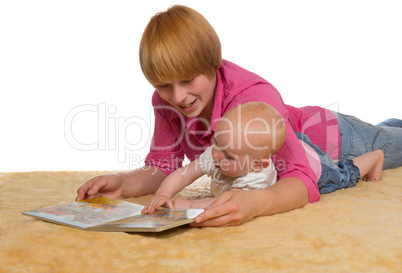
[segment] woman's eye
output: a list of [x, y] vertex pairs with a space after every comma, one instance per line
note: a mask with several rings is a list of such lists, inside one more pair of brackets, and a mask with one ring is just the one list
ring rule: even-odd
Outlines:
[[170, 84], [164, 84], [160, 85], [157, 85], [158, 88], [166, 88], [170, 86]]
[[187, 84], [192, 82], [194, 78], [190, 78], [192, 79], [184, 80], [180, 81], [184, 84]]
[[224, 155], [227, 159], [231, 160], [233, 158], [231, 156], [225, 153]]

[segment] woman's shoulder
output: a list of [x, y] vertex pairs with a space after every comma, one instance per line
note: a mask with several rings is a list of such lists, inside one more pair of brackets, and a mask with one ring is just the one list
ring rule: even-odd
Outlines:
[[242, 82], [248, 81], [249, 82], [266, 82], [268, 83], [264, 78], [236, 64], [227, 60], [222, 60], [221, 66], [220, 66], [219, 70], [225, 78], [235, 81]]
[[270, 104], [274, 106], [278, 106], [278, 104], [283, 104], [282, 98], [276, 88], [266, 80], [260, 76], [241, 67], [231, 62], [223, 60], [217, 76], [218, 81], [216, 94], [221, 97], [225, 111], [239, 104], [250, 101], [262, 101]]
[[232, 94], [241, 92], [250, 88], [257, 85], [262, 85], [264, 88], [269, 89], [276, 90], [274, 86], [261, 76], [227, 60], [222, 60], [221, 66], [218, 70], [218, 82], [220, 79], [222, 88], [226, 91]]

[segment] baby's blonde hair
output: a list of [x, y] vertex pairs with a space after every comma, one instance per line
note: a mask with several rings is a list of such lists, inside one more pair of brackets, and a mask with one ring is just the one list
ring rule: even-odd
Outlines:
[[[228, 128], [236, 138], [233, 144], [236, 149], [242, 148], [242, 153], [250, 154], [259, 159], [266, 158], [272, 156], [281, 148], [286, 136], [286, 127], [282, 117], [276, 109], [267, 103], [261, 102], [247, 102], [231, 109], [225, 113], [219, 122], [226, 123], [226, 124], [223, 128], [227, 129]], [[241, 145], [247, 145], [244, 147], [238, 147], [238, 137], [241, 137]]]
[[139, 55], [141, 68], [148, 81], [154, 86], [160, 85], [168, 83], [172, 80], [187, 80], [202, 74], [209, 75], [216, 72], [220, 65], [222, 59], [221, 54], [221, 45], [218, 36], [213, 28], [205, 18], [199, 13], [191, 8], [179, 5], [174, 5], [164, 12], [160, 12], [153, 16], [145, 29], [141, 39]]

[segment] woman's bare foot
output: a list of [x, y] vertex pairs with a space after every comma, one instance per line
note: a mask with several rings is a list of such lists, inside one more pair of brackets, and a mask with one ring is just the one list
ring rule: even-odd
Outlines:
[[368, 172], [362, 179], [365, 181], [379, 181], [381, 177], [384, 159], [384, 152], [381, 150], [377, 150], [372, 152], [371, 152], [373, 157], [375, 157], [376, 158], [375, 163], [371, 169]]

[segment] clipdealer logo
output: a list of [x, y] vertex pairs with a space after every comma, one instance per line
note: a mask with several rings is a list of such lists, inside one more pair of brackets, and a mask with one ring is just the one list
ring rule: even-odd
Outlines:
[[[133, 155], [128, 155], [127, 151], [140, 151], [148, 146], [152, 135], [150, 124], [153, 124], [153, 116], [151, 111], [148, 121], [139, 116], [123, 117], [116, 116], [117, 108], [113, 105], [108, 106], [104, 103], [100, 103], [96, 105], [86, 104], [77, 106], [70, 110], [66, 116], [64, 124], [64, 130], [65, 138], [69, 145], [74, 148], [81, 151], [107, 150], [112, 151], [118, 151], [118, 163], [126, 163], [129, 156], [130, 161], [140, 161]], [[79, 132], [77, 128], [82, 121], [93, 123], [97, 123], [97, 130], [95, 133], [91, 131], [93, 137], [90, 138], [82, 136], [82, 132]], [[135, 134], [130, 133], [135, 131]]]

